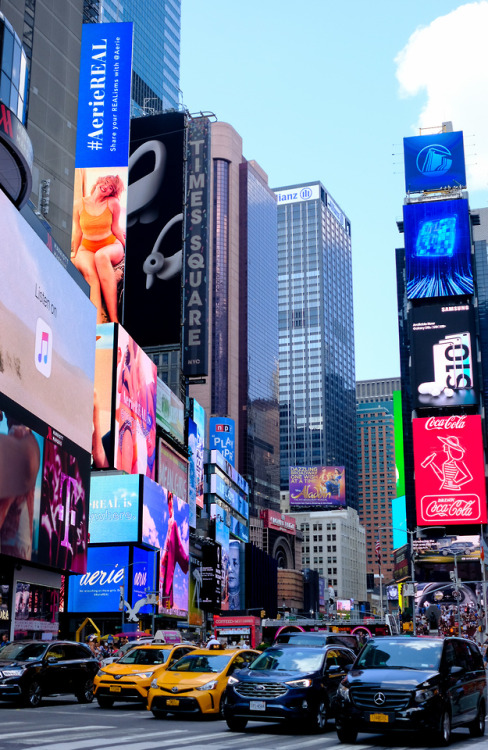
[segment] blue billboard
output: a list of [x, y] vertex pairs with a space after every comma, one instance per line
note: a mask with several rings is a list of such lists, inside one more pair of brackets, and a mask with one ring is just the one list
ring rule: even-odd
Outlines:
[[220, 417], [211, 417], [209, 425], [209, 437], [210, 441], [209, 450], [218, 450], [227, 461], [233, 466], [235, 465], [235, 422], [233, 419]]
[[126, 543], [139, 541], [139, 493], [140, 479], [139, 475], [101, 475], [91, 477], [90, 498], [89, 529], [89, 543]]
[[128, 563], [129, 548], [125, 546], [113, 547], [88, 547], [87, 571], [84, 575], [70, 576], [69, 580], [68, 603], [68, 612], [73, 613], [81, 612], [85, 613], [115, 612], [119, 610], [120, 594], [120, 588], [124, 585], [124, 596], [126, 597], [125, 573]]
[[464, 199], [406, 204], [403, 208], [405, 241], [407, 298], [412, 299], [464, 295], [472, 295], [474, 288], [471, 261], [471, 240], [468, 201]]
[[[132, 588], [131, 605], [134, 609], [135, 604], [149, 593], [156, 593], [156, 570], [157, 552], [134, 547], [133, 549], [132, 568], [131, 566]], [[145, 605], [136, 611], [139, 613], [147, 613], [153, 611], [153, 605]]]
[[435, 191], [440, 189], [457, 187], [462, 188], [466, 187], [466, 180], [463, 135], [463, 131], [426, 135], [404, 138], [405, 187], [407, 192]]

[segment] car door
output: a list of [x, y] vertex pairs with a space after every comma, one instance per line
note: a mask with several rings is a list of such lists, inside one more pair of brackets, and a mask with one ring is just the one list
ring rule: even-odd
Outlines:
[[45, 694], [54, 694], [67, 692], [69, 677], [64, 647], [60, 644], [53, 644], [49, 646], [43, 660], [42, 679], [42, 692]]
[[444, 651], [441, 664], [441, 671], [445, 681], [446, 697], [448, 701], [453, 725], [460, 723], [460, 717], [462, 713], [464, 688], [463, 685], [464, 674], [462, 666], [459, 662], [459, 652], [455, 648], [455, 640], [450, 640], [444, 643]]
[[82, 691], [83, 687], [89, 679], [93, 679], [95, 670], [91, 663], [92, 655], [83, 646], [75, 644], [64, 644], [65, 653], [66, 675], [66, 683], [65, 688], [66, 692], [77, 694]]

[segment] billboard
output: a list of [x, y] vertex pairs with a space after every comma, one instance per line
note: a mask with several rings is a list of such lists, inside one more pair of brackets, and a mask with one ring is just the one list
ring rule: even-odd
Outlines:
[[190, 564], [189, 589], [189, 603], [188, 620], [190, 625], [201, 626], [203, 623], [203, 616], [201, 596], [202, 589], [203, 575], [202, 571], [203, 567], [203, 558], [202, 549], [190, 548], [190, 554], [189, 558]]
[[405, 189], [407, 193], [411, 192], [434, 191], [447, 188], [466, 188], [466, 179], [463, 136], [463, 131], [456, 131], [429, 135], [416, 136], [404, 138]]
[[131, 92], [133, 23], [83, 24], [82, 31], [79, 87], [71, 257], [74, 264], [83, 275], [90, 286], [90, 297], [97, 310], [97, 323], [121, 320], [124, 272]]
[[392, 397], [393, 401], [394, 431], [395, 463], [396, 473], [396, 496], [393, 500], [391, 505], [393, 537], [393, 548], [396, 549], [407, 543], [407, 532], [405, 485], [404, 452], [402, 403], [401, 390], [393, 391]]
[[410, 336], [412, 360], [412, 396], [414, 409], [440, 407], [475, 405], [478, 400], [476, 384], [476, 363], [474, 318], [471, 306], [467, 304], [435, 304], [421, 307], [415, 307], [411, 310], [410, 327]]
[[471, 241], [468, 203], [467, 199], [427, 202], [403, 205], [405, 243], [407, 299], [440, 297], [472, 294], [474, 289], [471, 261]]
[[[138, 547], [133, 548], [132, 560], [130, 570], [131, 580], [131, 607], [134, 608], [137, 602], [146, 597], [147, 593], [156, 593], [157, 555], [156, 551], [142, 549]], [[147, 604], [137, 609], [137, 614], [153, 613], [153, 605]]]
[[182, 402], [158, 376], [157, 382], [156, 419], [156, 423], [181, 443], [184, 443], [184, 406]]
[[202, 561], [202, 575], [201, 598], [201, 605], [203, 610], [209, 612], [215, 612], [221, 610], [222, 582], [222, 551], [220, 545], [211, 540], [207, 539], [203, 548]]
[[459, 561], [476, 560], [480, 560], [480, 535], [474, 535], [470, 536], [446, 535], [438, 539], [413, 539], [413, 550], [417, 560], [424, 562], [447, 563], [453, 563], [455, 558]]
[[222, 478], [218, 473], [210, 474], [210, 483], [209, 490], [211, 494], [215, 494], [223, 500], [234, 510], [246, 519], [249, 519], [249, 502], [230, 486], [227, 481]]
[[186, 206], [186, 225], [184, 271], [183, 357], [182, 362], [183, 373], [188, 377], [208, 375], [208, 269], [209, 249], [208, 226], [210, 211], [210, 121], [205, 117], [191, 118], [188, 125], [187, 166], [188, 172]]
[[89, 525], [89, 537], [90, 543], [126, 543], [139, 541], [139, 529], [140, 481], [139, 475], [97, 475], [93, 474], [91, 479]]
[[180, 111], [132, 119], [131, 126], [129, 169], [127, 246], [123, 321], [125, 327], [141, 346], [155, 346], [181, 343], [183, 243], [184, 168], [186, 116]]
[[161, 550], [159, 584], [159, 611], [169, 615], [186, 616], [188, 609], [189, 533], [189, 508], [187, 503], [145, 477], [144, 481], [142, 542]]
[[188, 502], [188, 462], [173, 450], [161, 439], [159, 439], [158, 462], [158, 483], [169, 491]]
[[235, 465], [235, 422], [232, 418], [215, 417], [211, 417], [209, 421], [209, 440], [210, 442], [209, 449], [219, 451], [222, 456], [233, 466]]
[[129, 561], [129, 548], [125, 546], [108, 546], [106, 547], [90, 547], [88, 553], [87, 572], [80, 576], [73, 576], [69, 577], [68, 602], [68, 612], [73, 613], [81, 612], [85, 613], [115, 612], [119, 611], [120, 587], [126, 585], [126, 575], [125, 571]]
[[95, 312], [87, 297], [11, 203], [0, 190], [0, 210], [3, 250], [0, 254], [0, 324], [2, 347], [0, 373], [0, 392], [87, 451], [91, 451], [95, 346]]
[[480, 415], [458, 415], [446, 417], [432, 417], [413, 420], [414, 457], [417, 516], [417, 525], [481, 524], [487, 521], [484, 460]]
[[344, 467], [317, 466], [309, 467], [289, 467], [289, 483], [290, 507], [296, 510], [300, 508], [308, 508], [321, 509], [345, 507], [345, 472]]

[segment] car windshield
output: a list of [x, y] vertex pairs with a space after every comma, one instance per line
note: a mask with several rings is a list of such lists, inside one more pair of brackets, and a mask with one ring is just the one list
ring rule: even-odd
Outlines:
[[230, 654], [188, 654], [175, 663], [168, 671], [187, 672], [220, 673], [225, 669], [232, 657]]
[[424, 669], [435, 670], [439, 669], [442, 650], [442, 641], [418, 640], [405, 639], [400, 642], [386, 638], [377, 641], [372, 641], [367, 644], [355, 663], [355, 668], [367, 669], [371, 668], [390, 669], [407, 668], [420, 670]]
[[162, 664], [166, 662], [170, 653], [170, 649], [164, 649], [134, 648], [117, 661], [118, 664], [140, 664], [151, 665]]
[[296, 646], [306, 645], [317, 646], [322, 644], [325, 645], [326, 643], [326, 636], [308, 635], [309, 634], [297, 635], [283, 634], [278, 636], [276, 640], [277, 643], [289, 643], [292, 645], [298, 645]]
[[20, 661], [30, 661], [39, 659], [43, 656], [47, 648], [47, 644], [45, 643], [26, 644], [20, 643], [12, 643], [0, 649], [0, 661], [9, 661], [13, 660]]
[[305, 673], [313, 672], [319, 670], [323, 662], [325, 652], [323, 649], [305, 648], [292, 648], [288, 649], [270, 649], [255, 660], [249, 668], [254, 671], [257, 670], [297, 671]]

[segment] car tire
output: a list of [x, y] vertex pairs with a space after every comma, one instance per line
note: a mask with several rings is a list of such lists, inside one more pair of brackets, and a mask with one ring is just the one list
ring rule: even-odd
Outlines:
[[224, 692], [221, 697], [219, 705], [219, 715], [221, 719], [225, 720], [225, 715], [224, 710], [225, 712], [226, 697]]
[[167, 712], [160, 709], [154, 708], [152, 709], [151, 710], [153, 715], [155, 719], [161, 720], [166, 718], [167, 714]]
[[326, 730], [328, 719], [328, 709], [326, 701], [323, 699], [321, 699], [318, 704], [313, 714], [312, 723], [312, 730], [315, 732], [322, 732]]
[[40, 685], [36, 680], [32, 680], [27, 686], [25, 693], [24, 700], [25, 705], [34, 708], [39, 706], [42, 700], [42, 693]]
[[440, 719], [439, 728], [437, 732], [434, 737], [434, 740], [437, 745], [442, 747], [446, 747], [450, 744], [451, 740], [452, 727], [451, 726], [451, 718], [448, 710], [444, 710], [441, 715]]
[[104, 696], [96, 696], [96, 699], [100, 708], [102, 708], [109, 709], [113, 707], [114, 703], [114, 699]]
[[468, 725], [470, 737], [480, 737], [484, 736], [485, 732], [485, 720], [486, 710], [485, 706], [484, 701], [481, 701], [477, 716], [475, 720]]
[[226, 720], [227, 725], [230, 730], [236, 732], [240, 732], [244, 731], [248, 723], [247, 719], [239, 717], [228, 717]]
[[92, 703], [94, 699], [93, 686], [93, 679], [89, 679], [84, 682], [82, 689], [76, 694], [77, 699], [80, 704], [85, 704]]
[[337, 736], [340, 742], [346, 744], [353, 744], [356, 742], [358, 733], [357, 730], [352, 727], [345, 727], [341, 725], [336, 723], [336, 728]]

